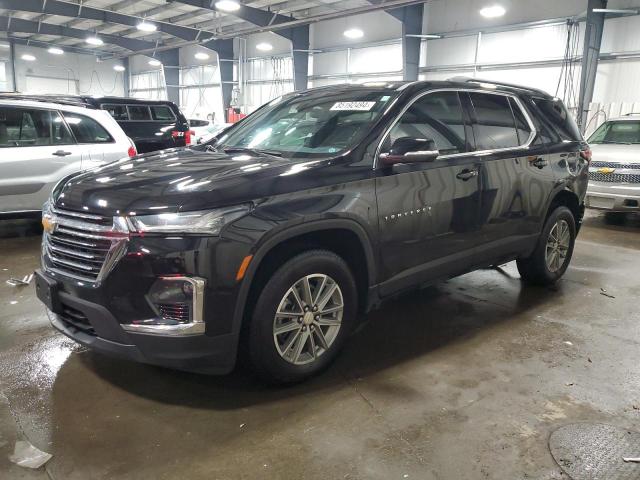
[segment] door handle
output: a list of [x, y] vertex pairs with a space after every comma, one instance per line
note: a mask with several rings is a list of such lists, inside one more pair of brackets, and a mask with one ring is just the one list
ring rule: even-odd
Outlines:
[[456, 175], [456, 179], [457, 178], [461, 180], [466, 181], [478, 175], [478, 170], [476, 169], [472, 170], [468, 169], [464, 169]]
[[548, 165], [548, 161], [543, 158], [539, 157], [530, 157], [529, 161], [531, 165], [541, 169]]
[[67, 156], [72, 154], [72, 152], [65, 151], [61, 150], [57, 150], [59, 151], [53, 152], [54, 157], [55, 156], [59, 156], [62, 157]]

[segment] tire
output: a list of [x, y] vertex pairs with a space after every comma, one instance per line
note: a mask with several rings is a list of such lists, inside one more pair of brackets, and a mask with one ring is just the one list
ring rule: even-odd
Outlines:
[[[251, 369], [267, 383], [282, 384], [299, 382], [317, 374], [323, 370], [334, 360], [355, 322], [357, 311], [357, 289], [353, 275], [345, 261], [333, 252], [322, 250], [311, 250], [295, 256], [282, 265], [263, 286], [254, 308], [248, 332], [248, 355]], [[304, 293], [307, 284], [309, 293]]]
[[[536, 247], [532, 255], [525, 259], [517, 259], [518, 270], [521, 276], [526, 282], [538, 285], [550, 285], [558, 281], [565, 273], [570, 263], [575, 245], [576, 231], [575, 219], [571, 211], [566, 206], [558, 206], [551, 212], [546, 221]], [[560, 241], [556, 242], [551, 238], [552, 232], [556, 236], [560, 233]]]

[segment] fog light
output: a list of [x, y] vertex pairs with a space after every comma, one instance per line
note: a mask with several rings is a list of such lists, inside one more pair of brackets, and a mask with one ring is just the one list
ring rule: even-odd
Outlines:
[[203, 310], [205, 280], [200, 278], [176, 276], [177, 277], [160, 277], [153, 284], [146, 297], [155, 314], [155, 318], [137, 321], [121, 325], [126, 331], [163, 335], [188, 335], [204, 333], [205, 329]]

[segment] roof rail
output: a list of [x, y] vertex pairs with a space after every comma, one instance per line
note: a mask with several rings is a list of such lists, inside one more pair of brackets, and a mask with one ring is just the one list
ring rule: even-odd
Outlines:
[[76, 106], [88, 108], [96, 108], [81, 97], [70, 95], [44, 94], [42, 95], [24, 94], [17, 92], [9, 92], [7, 93], [0, 93], [0, 100], [17, 100], [41, 102], [55, 103], [72, 106]]
[[537, 93], [548, 97], [549, 95], [548, 93], [542, 90], [531, 87], [524, 86], [520, 85], [497, 81], [463, 76], [455, 76], [446, 80], [456, 82], [477, 83], [482, 84], [487, 84], [511, 88], [523, 90]]

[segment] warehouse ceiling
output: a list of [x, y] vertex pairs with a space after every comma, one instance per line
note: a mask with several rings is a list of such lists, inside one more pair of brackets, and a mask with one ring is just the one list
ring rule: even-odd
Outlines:
[[[0, 0], [0, 29], [8, 31], [7, 36], [35, 43], [44, 43], [85, 49], [89, 48], [99, 54], [128, 54], [136, 50], [141, 50], [143, 42], [149, 45], [160, 47], [183, 43], [192, 35], [201, 41], [206, 38], [227, 37], [246, 33], [257, 26], [240, 18], [237, 11], [229, 13], [217, 10], [212, 5], [217, 1], [201, 0], [167, 1], [163, 0], [124, 0], [120, 1], [100, 0]], [[272, 14], [280, 14], [294, 19], [314, 21], [317, 17], [346, 13], [359, 8], [377, 8], [386, 3], [418, 3], [404, 0], [290, 0], [286, 1], [270, 0], [240, 2], [245, 7], [252, 7]], [[127, 16], [132, 25], [94, 19], [80, 18], [84, 16], [98, 16], [112, 11]], [[159, 22], [157, 31], [149, 33], [138, 30], [134, 25], [143, 19]], [[98, 46], [88, 46], [83, 36], [91, 33], [105, 35], [105, 44]], [[120, 41], [118, 45], [109, 41], [108, 35], [143, 41], [139, 42]], [[190, 27], [176, 32], [170, 26]], [[71, 37], [79, 32], [83, 33], [78, 37]], [[60, 26], [62, 29], [49, 26]]]

